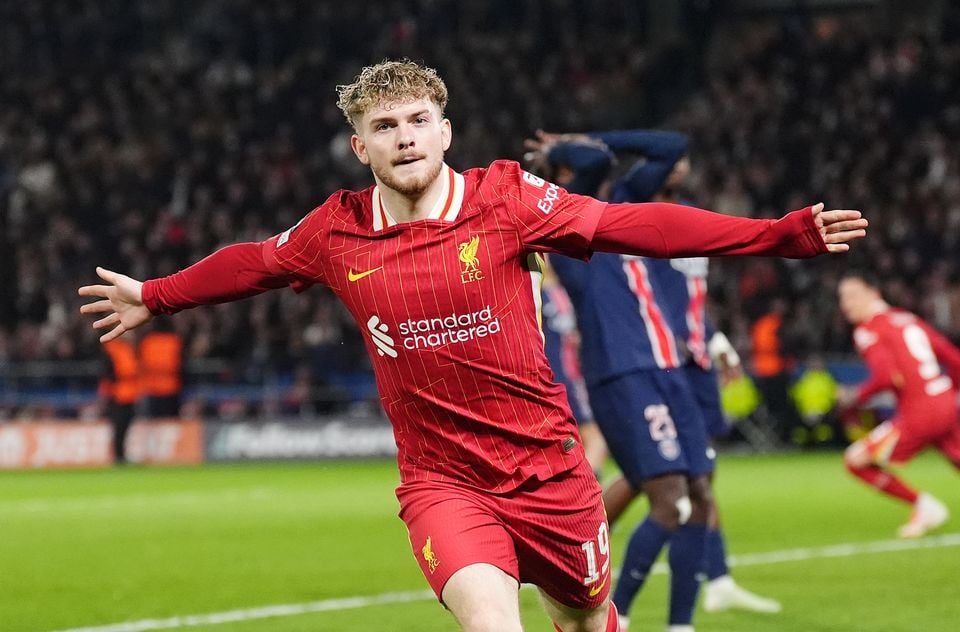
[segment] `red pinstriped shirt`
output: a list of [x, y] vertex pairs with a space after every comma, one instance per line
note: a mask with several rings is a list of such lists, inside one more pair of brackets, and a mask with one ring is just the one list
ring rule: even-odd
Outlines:
[[553, 252], [586, 259], [594, 248], [642, 255], [668, 257], [717, 254], [773, 254], [806, 258], [827, 250], [807, 208], [777, 220], [749, 220], [665, 204], [609, 205], [573, 194], [524, 171], [513, 161], [500, 161], [459, 174], [444, 166], [444, 191], [427, 219], [397, 224], [375, 187], [359, 192], [339, 191], [290, 229], [262, 243], [232, 245], [173, 275], [143, 283], [143, 303], [154, 313], [172, 313], [194, 306], [234, 300], [290, 284], [299, 291], [319, 282], [332, 288], [363, 329], [383, 405], [394, 427], [402, 483], [424, 480], [459, 482], [496, 492], [512, 490], [531, 477], [546, 479], [575, 466], [584, 457], [562, 387], [555, 385], [544, 353], [540, 321], [540, 269], [536, 252]]
[[897, 308], [885, 308], [854, 329], [854, 341], [870, 372], [869, 377], [858, 389], [858, 402], [861, 406], [880, 391], [893, 390], [897, 396], [898, 415], [916, 423], [933, 422], [933, 426], [942, 425], [945, 419], [954, 419], [956, 415], [957, 383], [953, 381], [960, 376], [960, 350], [945, 337], [912, 313]]
[[504, 161], [460, 174], [444, 166], [445, 189], [428, 219], [399, 224], [393, 220], [376, 187], [358, 193], [340, 192], [279, 238], [272, 254], [275, 265], [303, 284], [322, 282], [335, 291], [363, 329], [383, 405], [394, 426], [402, 481], [431, 480], [461, 481], [493, 491], [512, 489], [531, 476], [545, 479], [572, 467], [582, 459], [577, 433], [561, 389], [553, 381], [543, 350], [539, 318], [540, 267], [532, 252], [543, 249], [585, 258], [603, 205], [591, 199], [572, 195], [521, 170], [517, 163]]

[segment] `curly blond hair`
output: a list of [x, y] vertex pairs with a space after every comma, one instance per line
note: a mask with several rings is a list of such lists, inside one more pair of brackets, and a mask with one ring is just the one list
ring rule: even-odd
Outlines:
[[351, 84], [337, 85], [338, 106], [354, 129], [358, 131], [363, 114], [372, 108], [391, 103], [406, 103], [427, 97], [437, 105], [442, 116], [448, 100], [447, 88], [435, 69], [421, 65], [408, 59], [386, 60], [372, 66], [364, 67]]

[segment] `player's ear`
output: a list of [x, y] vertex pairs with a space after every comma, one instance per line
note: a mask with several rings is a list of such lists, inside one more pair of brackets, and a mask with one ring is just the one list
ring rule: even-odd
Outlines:
[[351, 138], [351, 148], [361, 163], [368, 166], [370, 163], [364, 141], [355, 133]]
[[441, 127], [442, 147], [444, 151], [448, 150], [452, 142], [452, 125], [448, 118], [443, 118], [441, 121]]

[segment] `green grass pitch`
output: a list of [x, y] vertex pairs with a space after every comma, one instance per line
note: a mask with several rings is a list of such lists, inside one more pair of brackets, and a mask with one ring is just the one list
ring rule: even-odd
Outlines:
[[[212, 465], [177, 469], [130, 468], [99, 471], [0, 473], [0, 630], [7, 632], [45, 632], [89, 627], [98, 632], [130, 632], [159, 629], [202, 631], [402, 631], [425, 632], [457, 630], [450, 615], [426, 595], [427, 586], [413, 559], [393, 493], [398, 477], [393, 462]], [[840, 453], [721, 457], [716, 489], [732, 555], [744, 561], [733, 573], [743, 586], [783, 601], [784, 611], [777, 615], [697, 612], [697, 632], [763, 631], [944, 631], [960, 629], [960, 475], [936, 455], [926, 455], [903, 469], [908, 480], [940, 497], [958, 515], [938, 533], [904, 550], [890, 550], [896, 527], [907, 518], [907, 509], [854, 482], [842, 469]], [[666, 576], [654, 574], [634, 605], [632, 630], [663, 630], [666, 616]], [[551, 630], [533, 590], [522, 590], [520, 599], [527, 631]], [[613, 531], [614, 560], [617, 565], [632, 523], [646, 510], [640, 501]], [[267, 612], [250, 610], [277, 604], [291, 607]], [[856, 544], [848, 550], [823, 548], [840, 544]]]

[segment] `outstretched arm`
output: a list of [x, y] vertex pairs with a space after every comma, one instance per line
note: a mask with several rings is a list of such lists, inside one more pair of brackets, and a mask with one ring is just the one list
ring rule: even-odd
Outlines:
[[661, 203], [611, 204], [604, 208], [591, 242], [593, 250], [665, 258], [698, 256], [745, 255], [771, 255], [792, 258], [805, 258], [828, 252], [837, 253], [849, 251], [849, 242], [864, 237], [868, 223], [856, 210], [823, 210], [823, 204], [791, 212], [779, 220], [758, 220], [725, 215], [681, 205]]
[[143, 283], [124, 275], [98, 267], [96, 272], [107, 284], [83, 286], [78, 291], [81, 296], [97, 297], [102, 299], [82, 306], [81, 314], [107, 314], [92, 324], [97, 329], [112, 328], [100, 338], [100, 342], [107, 342], [150, 321], [155, 314], [169, 314], [200, 305], [220, 303], [241, 299], [287, 285], [291, 279], [284, 272], [270, 268], [262, 253], [266, 242], [237, 244], [221, 249], [197, 263], [175, 274]]
[[572, 194], [553, 184], [525, 176], [518, 163], [505, 161], [494, 165], [511, 181], [513, 187], [504, 189], [503, 197], [510, 203], [510, 218], [526, 247], [536, 251], [555, 252], [578, 258], [587, 258], [596, 251], [663, 258], [724, 255], [759, 255], [804, 258], [828, 252], [835, 253], [848, 251], [851, 241], [865, 236], [868, 223], [857, 210], [824, 211], [822, 204], [792, 212], [778, 220], [734, 217], [681, 205], [663, 203], [605, 204], [593, 198]]

